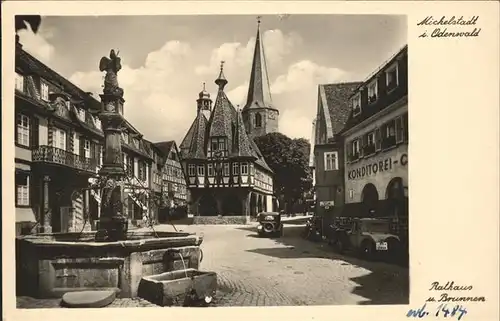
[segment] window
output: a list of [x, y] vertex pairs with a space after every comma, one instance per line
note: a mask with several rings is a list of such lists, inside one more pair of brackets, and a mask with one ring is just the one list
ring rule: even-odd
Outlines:
[[99, 154], [99, 166], [102, 166], [103, 162], [103, 158], [104, 152], [103, 146], [98, 146]]
[[353, 111], [353, 115], [357, 115], [361, 113], [361, 95], [362, 94], [358, 93], [352, 98], [351, 103]]
[[71, 106], [71, 102], [68, 100], [64, 102], [66, 103], [65, 104], [68, 110], [70, 110]]
[[41, 85], [41, 98], [46, 101], [50, 100], [49, 99], [49, 87], [46, 83], [42, 82]]
[[125, 143], [128, 144], [129, 142], [129, 138], [128, 133], [122, 132], [122, 137]]
[[409, 139], [409, 133], [408, 128], [409, 130], [408, 117], [408, 113], [405, 113], [403, 116], [403, 132], [405, 141], [408, 141]]
[[15, 85], [15, 89], [21, 91], [21, 92], [24, 91], [24, 76], [17, 73], [16, 72]]
[[66, 150], [66, 131], [62, 129], [58, 128], [54, 128], [53, 131], [53, 146], [60, 149], [65, 150]]
[[375, 133], [373, 132], [367, 134], [367, 144], [368, 146], [372, 146], [375, 145]]
[[204, 176], [205, 174], [205, 170], [204, 165], [198, 165], [197, 170], [198, 177], [199, 176]]
[[397, 117], [395, 121], [396, 139], [396, 143], [399, 143], [403, 141], [404, 139], [404, 135], [403, 120], [402, 116], [398, 117]]
[[239, 173], [239, 167], [238, 163], [233, 163], [233, 175], [238, 175]]
[[95, 122], [95, 124], [97, 128], [102, 130], [102, 124], [100, 119], [96, 117], [94, 120]]
[[262, 115], [261, 117], [260, 113], [256, 113], [258, 114], [255, 114], [255, 127], [257, 128], [262, 127]]
[[214, 171], [213, 164], [207, 164], [208, 176], [214, 176]]
[[244, 162], [245, 163], [241, 163], [241, 174], [244, 175], [248, 175], [248, 163]]
[[229, 163], [224, 163], [223, 166], [223, 170], [224, 176], [229, 176], [230, 172], [229, 165]]
[[16, 173], [16, 205], [23, 206], [29, 206], [30, 204], [29, 182], [30, 184], [29, 178], [30, 178], [28, 173]]
[[397, 63], [387, 69], [386, 74], [386, 84], [387, 88], [389, 91], [393, 89], [398, 86], [399, 82], [398, 81], [398, 68]]
[[84, 157], [86, 158], [90, 158], [91, 156], [91, 144], [89, 140], [84, 140]]
[[382, 149], [388, 148], [394, 146], [396, 143], [396, 122], [395, 120], [391, 120], [382, 127]]
[[373, 80], [368, 86], [368, 102], [371, 103], [375, 102], [377, 99], [378, 88], [377, 79]]
[[225, 148], [225, 144], [224, 140], [220, 140], [218, 143], [218, 150], [223, 151], [227, 148]]
[[324, 157], [325, 167], [325, 171], [339, 170], [338, 169], [338, 152], [325, 152]]
[[30, 126], [30, 118], [27, 116], [23, 114], [17, 114], [17, 143], [24, 146], [28, 146], [29, 148]]
[[395, 137], [396, 133], [396, 129], [395, 120], [391, 120], [393, 121], [388, 122], [385, 127], [386, 128], [385, 135], [386, 138]]
[[360, 144], [359, 140], [354, 140], [352, 143], [352, 155], [355, 156], [359, 156], [360, 148]]

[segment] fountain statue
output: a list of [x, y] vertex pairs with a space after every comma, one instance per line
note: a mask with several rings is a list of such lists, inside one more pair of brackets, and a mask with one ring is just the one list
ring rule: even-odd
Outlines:
[[122, 162], [121, 135], [121, 128], [124, 122], [123, 113], [124, 93], [123, 89], [119, 87], [117, 74], [121, 68], [121, 59], [112, 48], [109, 57], [102, 57], [99, 64], [99, 69], [106, 72], [104, 84], [103, 94], [100, 95], [102, 103], [102, 107], [99, 117], [101, 121], [104, 134], [104, 150], [103, 165], [99, 173], [101, 179], [103, 200], [102, 201], [101, 215], [98, 230], [98, 239], [109, 241], [116, 241], [125, 239], [128, 220], [124, 214], [123, 189], [123, 183], [125, 175]]

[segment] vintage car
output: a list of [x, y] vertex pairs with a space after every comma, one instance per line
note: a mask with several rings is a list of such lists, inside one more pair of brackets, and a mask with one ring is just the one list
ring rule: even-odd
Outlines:
[[278, 236], [278, 237], [283, 235], [283, 225], [281, 222], [281, 214], [277, 212], [262, 212], [257, 215], [257, 220], [259, 224], [257, 227], [258, 235], [261, 236]]
[[393, 256], [398, 255], [401, 250], [401, 245], [400, 238], [396, 235], [392, 234], [390, 230], [390, 222], [388, 219], [370, 218], [359, 218], [352, 221], [350, 228], [346, 229], [336, 229], [333, 239], [330, 241], [338, 252], [341, 253], [347, 250], [351, 250], [356, 252], [367, 259], [372, 259], [378, 256]]

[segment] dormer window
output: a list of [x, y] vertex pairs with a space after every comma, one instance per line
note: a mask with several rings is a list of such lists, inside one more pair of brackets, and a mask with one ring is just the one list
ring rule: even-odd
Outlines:
[[371, 103], [375, 102], [377, 100], [378, 88], [377, 79], [373, 80], [368, 86], [368, 102]]
[[85, 121], [85, 110], [81, 108], [78, 108], [78, 117], [81, 121]]
[[49, 100], [49, 87], [47, 83], [41, 82], [41, 91], [40, 89], [41, 98], [42, 100], [47, 101]]
[[386, 82], [387, 90], [389, 91], [395, 88], [399, 85], [399, 80], [398, 67], [397, 63], [394, 63], [393, 65], [389, 67], [386, 71]]
[[24, 91], [24, 76], [18, 73], [16, 73], [15, 84], [15, 89], [22, 92]]
[[353, 115], [355, 116], [361, 113], [361, 95], [359, 92], [351, 99], [351, 103], [353, 111]]
[[255, 114], [255, 127], [258, 128], [262, 127], [262, 117], [260, 113], [256, 113], [258, 114]]

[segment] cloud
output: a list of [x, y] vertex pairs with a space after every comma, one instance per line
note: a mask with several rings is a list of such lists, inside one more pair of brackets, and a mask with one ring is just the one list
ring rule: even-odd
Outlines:
[[25, 29], [18, 31], [19, 38], [20, 43], [23, 45], [23, 49], [30, 53], [36, 57], [40, 60], [45, 63], [50, 63], [55, 51], [55, 47], [47, 41], [51, 38], [51, 33], [47, 30], [43, 28], [43, 23], [38, 33], [34, 34], [31, 28], [28, 23], [27, 29]]
[[[253, 54], [254, 37], [244, 44], [238, 42], [222, 44], [212, 50], [208, 64], [201, 63], [204, 58], [194, 51], [189, 43], [175, 40], [166, 42], [163, 46], [147, 55], [143, 64], [137, 68], [132, 68], [123, 61], [123, 67], [118, 76], [120, 85], [124, 90], [125, 103], [124, 108], [125, 117], [143, 134], [145, 138], [154, 142], [173, 139], [180, 143], [194, 119], [196, 112], [196, 100], [201, 89], [201, 83], [208, 77], [216, 78], [221, 59], [227, 62], [224, 71], [229, 81], [226, 92], [233, 105], [243, 107], [247, 96], [250, 66]], [[293, 49], [301, 43], [300, 36], [293, 34], [285, 34], [278, 30], [266, 31], [264, 40], [268, 66], [272, 65], [279, 75], [272, 83], [271, 88], [275, 108], [280, 109], [280, 132], [294, 138], [299, 137], [310, 138], [311, 122], [315, 112], [317, 95], [317, 84], [336, 81], [348, 74], [339, 69], [322, 66], [308, 60], [300, 60], [288, 66], [283, 63], [283, 58], [292, 53]], [[102, 87], [104, 74], [95, 71], [85, 72], [80, 71], [73, 74], [69, 79], [86, 91], [90, 91], [96, 94], [102, 93]], [[216, 89], [212, 82], [207, 82], [207, 91], [215, 92]], [[215, 101], [216, 93], [212, 93], [211, 98]]]
[[[195, 72], [199, 75], [205, 75], [213, 73], [218, 67], [221, 61], [224, 61], [231, 66], [232, 69], [238, 69], [242, 67], [247, 67], [249, 73], [254, 51], [256, 38], [252, 36], [246, 44], [238, 42], [228, 43], [224, 43], [217, 48], [212, 50], [208, 64], [196, 66]], [[265, 55], [268, 66], [271, 65], [280, 64], [284, 56], [288, 55], [292, 52], [293, 48], [302, 43], [301, 37], [295, 33], [284, 34], [280, 29], [265, 31], [262, 35], [263, 43], [265, 50]]]

